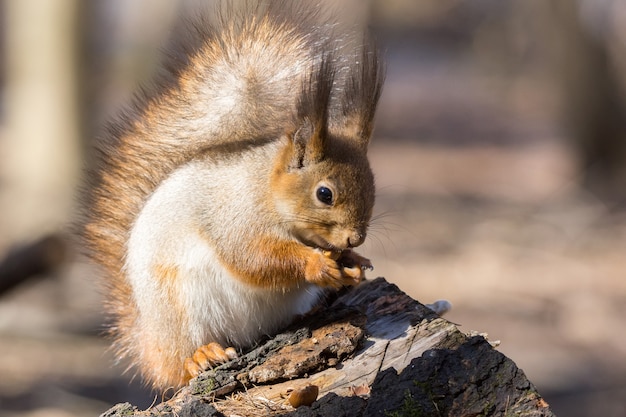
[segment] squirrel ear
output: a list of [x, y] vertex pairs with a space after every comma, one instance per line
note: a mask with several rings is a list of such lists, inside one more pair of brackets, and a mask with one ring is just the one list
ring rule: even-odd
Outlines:
[[330, 55], [324, 55], [316, 68], [312, 68], [309, 76], [304, 82], [297, 106], [297, 120], [295, 133], [290, 135], [293, 145], [293, 153], [290, 168], [300, 168], [309, 164], [318, 162], [324, 159], [328, 132], [329, 107], [335, 74], [331, 64], [331, 59]]
[[325, 126], [315, 126], [310, 120], [304, 120], [296, 131], [290, 137], [292, 141], [293, 149], [293, 154], [291, 158], [290, 167], [297, 169], [321, 161], [324, 157], [324, 151], [327, 133]]
[[344, 133], [349, 137], [354, 137], [358, 142], [358, 146], [366, 150], [373, 130], [375, 112], [381, 94], [385, 76], [385, 70], [383, 64], [379, 58], [378, 50], [372, 40], [366, 39], [363, 46], [360, 59], [356, 59], [346, 86], [342, 104], [342, 110], [344, 121]]

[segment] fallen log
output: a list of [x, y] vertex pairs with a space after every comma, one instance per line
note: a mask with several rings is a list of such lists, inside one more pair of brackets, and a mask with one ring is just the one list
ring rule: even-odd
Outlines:
[[106, 417], [137, 416], [196, 416], [209, 417], [240, 416], [358, 417], [373, 416], [398, 417], [415, 416], [554, 416], [548, 405], [525, 375], [512, 361], [496, 350], [481, 336], [465, 335], [452, 323], [442, 318], [383, 279], [379, 278], [339, 294], [324, 307], [298, 320], [288, 329], [235, 360], [202, 374], [170, 399], [145, 411], [140, 411], [128, 403], [119, 404], [102, 415]]

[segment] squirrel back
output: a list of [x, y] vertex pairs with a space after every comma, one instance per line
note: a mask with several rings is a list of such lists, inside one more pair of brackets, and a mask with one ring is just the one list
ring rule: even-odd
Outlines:
[[96, 147], [99, 153], [84, 231], [92, 258], [104, 267], [107, 278], [107, 308], [112, 317], [111, 331], [120, 357], [130, 357], [148, 380], [158, 387], [178, 386], [186, 379], [180, 363], [202, 344], [215, 342], [245, 347], [284, 324], [295, 314], [305, 312], [316, 299], [317, 288], [356, 283], [362, 278], [361, 267], [370, 265], [350, 249], [363, 243], [374, 202], [374, 182], [366, 153], [383, 76], [376, 50], [370, 43], [327, 19], [306, 3], [278, 1], [237, 11], [220, 10], [217, 24], [200, 17], [180, 39], [154, 88], [139, 95], [132, 106], [111, 126]]

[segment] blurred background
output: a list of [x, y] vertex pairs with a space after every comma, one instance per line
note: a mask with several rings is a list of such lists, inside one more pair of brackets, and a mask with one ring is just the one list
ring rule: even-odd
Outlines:
[[[388, 60], [387, 79], [370, 153], [378, 184], [377, 214], [368, 241], [360, 252], [372, 259], [376, 268], [372, 276], [384, 276], [422, 303], [447, 298], [454, 305], [447, 317], [466, 331], [486, 332], [524, 371], [559, 416], [626, 416], [626, 114], [626, 7], [618, 0], [372, 0], [354, 3], [367, 15]], [[146, 409], [156, 397], [116, 366], [101, 333], [103, 326], [97, 273], [68, 243], [82, 167], [89, 163], [90, 149], [102, 125], [156, 69], [159, 52], [179, 11], [203, 1], [141, 0], [5, 0], [0, 3], [0, 260], [0, 387], [0, 417], [97, 415], [117, 402], [130, 401]]]

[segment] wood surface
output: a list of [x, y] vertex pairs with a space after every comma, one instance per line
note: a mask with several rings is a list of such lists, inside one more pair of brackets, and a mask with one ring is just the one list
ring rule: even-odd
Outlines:
[[[422, 416], [553, 416], [548, 405], [514, 363], [495, 349], [481, 336], [469, 336], [460, 332], [456, 325], [442, 318], [380, 277], [333, 297], [315, 312], [298, 320], [288, 329], [235, 360], [202, 374], [170, 399], [145, 411], [141, 411], [129, 404], [119, 404], [102, 416], [257, 416], [346, 417], [383, 416], [387, 417]], [[311, 384], [319, 389], [317, 400], [310, 406], [291, 407], [289, 396]]]

